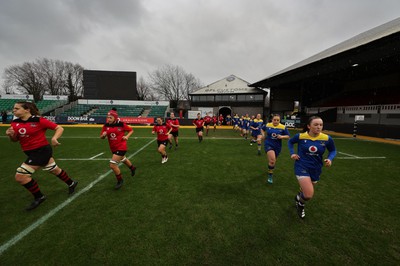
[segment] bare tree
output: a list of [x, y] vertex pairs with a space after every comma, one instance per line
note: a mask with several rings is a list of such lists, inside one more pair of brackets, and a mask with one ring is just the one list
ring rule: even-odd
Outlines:
[[17, 91], [22, 93], [31, 94], [33, 95], [35, 102], [41, 99], [45, 91], [45, 88], [41, 78], [40, 71], [37, 64], [31, 63], [25, 63], [21, 66], [16, 65], [6, 68], [4, 74], [5, 82], [13, 91]]
[[36, 62], [40, 68], [40, 71], [43, 79], [43, 83], [45, 86], [47, 92], [52, 95], [58, 95], [62, 94], [65, 82], [64, 80], [65, 78], [65, 67], [63, 62], [59, 60], [51, 60], [44, 58], [45, 59], [36, 60]]
[[155, 97], [153, 92], [152, 92], [149, 84], [145, 81], [143, 77], [140, 77], [137, 83], [138, 100], [154, 100]]
[[81, 96], [83, 96], [83, 67], [78, 64], [74, 64], [66, 62], [67, 63], [64, 63], [65, 68], [64, 72], [65, 90], [64, 94], [68, 95], [70, 101], [74, 101], [80, 97]]
[[159, 95], [163, 98], [170, 101], [175, 105], [181, 100], [185, 100], [189, 99], [189, 94], [198, 88], [202, 87], [201, 82], [191, 74], [186, 72], [179, 66], [166, 65], [149, 74], [149, 77], [151, 81], [151, 88]]
[[28, 62], [21, 65], [16, 65], [6, 68], [4, 72], [4, 86], [8, 92], [17, 92], [31, 94], [34, 96], [34, 100], [36, 101], [40, 100], [45, 93], [49, 93], [53, 95], [69, 95], [70, 100], [74, 100], [83, 95], [83, 86], [82, 82], [83, 76], [83, 67], [77, 64], [73, 64], [68, 62], [64, 62], [59, 60], [52, 60], [44, 58], [45, 59], [39, 59], [32, 63]]

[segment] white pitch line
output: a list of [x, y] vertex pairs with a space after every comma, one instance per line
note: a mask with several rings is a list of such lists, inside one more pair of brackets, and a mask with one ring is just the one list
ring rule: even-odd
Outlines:
[[[26, 228], [18, 234], [0, 246], [0, 255], [3, 253], [26, 236], [53, 216], [69, 204], [78, 197], [84, 193], [90, 190], [93, 186], [99, 182], [112, 172], [112, 170], [110, 170], [99, 177], [84, 188], [78, 191], [66, 200], [50, 211], [45, 215], [40, 218], [35, 222]], [[144, 149], [157, 139], [153, 139], [145, 145], [140, 149], [128, 157], [128, 160], [134, 156]]]
[[334, 159], [357, 159], [355, 160], [362, 159], [386, 159], [386, 157], [337, 157]]
[[90, 159], [91, 160], [105, 153], [103, 152], [101, 153], [100, 153], [88, 159]]
[[87, 158], [57, 158], [57, 161], [82, 161], [86, 161], [91, 160], [89, 161], [106, 160], [110, 160], [110, 158], [97, 158], [93, 159]]
[[342, 152], [339, 151], [338, 153], [348, 156], [356, 158], [358, 158], [358, 156], [349, 154]]

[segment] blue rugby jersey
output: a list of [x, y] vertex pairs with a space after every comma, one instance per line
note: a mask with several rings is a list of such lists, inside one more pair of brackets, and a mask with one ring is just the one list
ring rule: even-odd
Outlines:
[[327, 159], [333, 160], [336, 155], [336, 149], [332, 138], [328, 134], [321, 133], [316, 137], [311, 137], [307, 132], [299, 133], [289, 140], [288, 144], [290, 155], [296, 154], [294, 150], [294, 144], [297, 143], [298, 145], [298, 151], [297, 153], [301, 159], [295, 161], [295, 167], [302, 167], [306, 169], [313, 170], [320, 170], [323, 165], [323, 155], [326, 149], [329, 151]]
[[263, 121], [262, 119], [258, 119], [256, 118], [251, 122], [250, 127], [256, 128], [256, 130], [252, 129], [252, 135], [254, 136], [261, 135], [261, 129], [263, 126]]
[[265, 146], [269, 146], [275, 149], [280, 148], [281, 148], [282, 144], [282, 139], [278, 139], [276, 135], [286, 135], [290, 136], [288, 129], [282, 124], [278, 124], [277, 126], [274, 126], [273, 123], [268, 123], [264, 125], [260, 128], [266, 133], [265, 139], [265, 143], [264, 141]]

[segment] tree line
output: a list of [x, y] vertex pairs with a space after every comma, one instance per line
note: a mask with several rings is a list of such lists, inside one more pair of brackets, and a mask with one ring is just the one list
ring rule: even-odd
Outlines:
[[[27, 94], [32, 94], [35, 101], [42, 99], [43, 95], [47, 94], [54, 95], [68, 95], [70, 101], [74, 101], [83, 97], [84, 93], [83, 80], [83, 72], [84, 68], [81, 65], [63, 61], [43, 58], [38, 59], [33, 62], [26, 62], [19, 65], [13, 65], [5, 69], [3, 75], [4, 82], [3, 87], [6, 93]], [[190, 73], [187, 73], [181, 66], [165, 65], [148, 74], [147, 82], [142, 76], [137, 81], [138, 100], [167, 100], [172, 102], [172, 105], [176, 105], [180, 100], [189, 100], [189, 94], [203, 86], [200, 80]]]

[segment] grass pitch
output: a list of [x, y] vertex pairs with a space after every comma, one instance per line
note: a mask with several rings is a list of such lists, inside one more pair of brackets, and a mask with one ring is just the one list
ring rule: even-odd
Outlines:
[[27, 212], [23, 209], [33, 200], [31, 194], [14, 181], [15, 169], [26, 159], [18, 144], [10, 142], [6, 137], [0, 137], [2, 170], [0, 176], [0, 265], [275, 265], [319, 265], [323, 264], [342, 265], [397, 265], [400, 260], [400, 199], [400, 181], [399, 176], [400, 146], [334, 137], [339, 154], [330, 169], [324, 169], [313, 199], [306, 206], [306, 218], [303, 222], [297, 217], [293, 199], [299, 188], [285, 142], [277, 163], [273, 186], [266, 183], [267, 160], [265, 156], [257, 156], [256, 145], [251, 146], [231, 130], [211, 131], [202, 143], [198, 143], [193, 129], [181, 129], [179, 150], [168, 150], [169, 161], [163, 165], [150, 128], [137, 128], [129, 141], [128, 157], [138, 167], [136, 177], [130, 177], [128, 168], [120, 166], [126, 183], [119, 192], [113, 189], [116, 179], [107, 166], [111, 154], [106, 140], [99, 140], [100, 128], [66, 128], [59, 147], [53, 152], [57, 163], [79, 182], [76, 194], [68, 198], [66, 186], [55, 177], [39, 170], [33, 175], [48, 199], [34, 211]]

